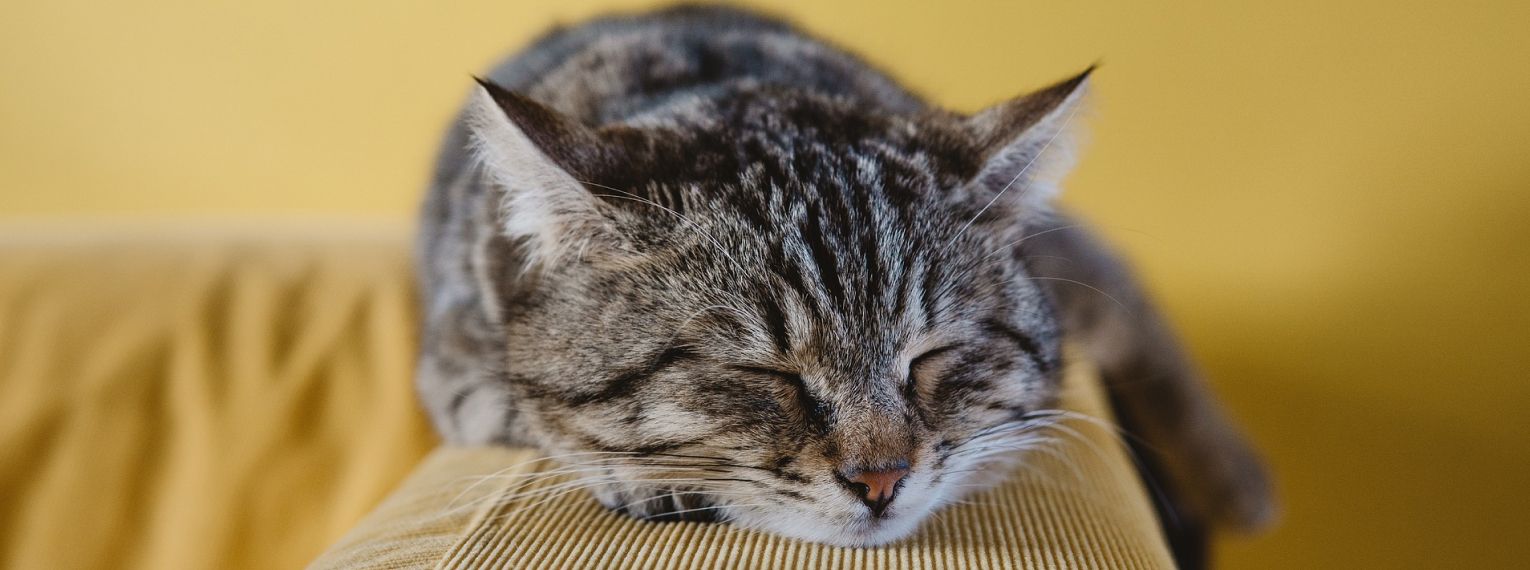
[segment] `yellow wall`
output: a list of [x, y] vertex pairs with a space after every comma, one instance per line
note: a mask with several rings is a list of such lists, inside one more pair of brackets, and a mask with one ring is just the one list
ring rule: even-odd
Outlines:
[[[1503, 1], [1212, 2], [819, 2], [799, 0], [768, 4], [879, 62], [939, 102], [968, 111], [1102, 60], [1093, 140], [1067, 198], [1133, 254], [1228, 400], [1273, 458], [1288, 502], [1284, 528], [1265, 538], [1227, 543], [1221, 557], [1239, 567], [1505, 567], [1523, 562], [1530, 509], [1530, 384], [1523, 352], [1530, 342], [1530, 222], [1530, 67], [1530, 3]], [[416, 203], [438, 133], [474, 73], [549, 24], [632, 2], [275, 2], [9, 0], [0, 19], [0, 217], [89, 215], [407, 215]]]

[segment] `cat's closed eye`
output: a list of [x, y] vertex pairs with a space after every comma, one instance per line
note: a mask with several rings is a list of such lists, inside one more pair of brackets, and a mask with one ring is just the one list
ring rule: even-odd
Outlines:
[[927, 386], [938, 381], [939, 365], [945, 356], [952, 354], [960, 346], [952, 344], [942, 346], [928, 350], [911, 359], [905, 373], [905, 394], [912, 401], [918, 393], [921, 386]]
[[800, 373], [773, 368], [745, 365], [733, 366], [737, 370], [748, 373], [775, 378], [788, 388], [793, 394], [798, 409], [805, 417], [810, 425], [820, 432], [825, 431], [832, 418], [832, 409], [825, 403], [814, 395], [802, 377]]

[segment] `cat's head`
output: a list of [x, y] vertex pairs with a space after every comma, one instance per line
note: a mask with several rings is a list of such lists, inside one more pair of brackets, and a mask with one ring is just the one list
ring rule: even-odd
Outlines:
[[1074, 147], [1071, 126], [1088, 73], [969, 117], [935, 110], [900, 116], [879, 114], [857, 101], [746, 85], [706, 98], [675, 102], [617, 126], [589, 127], [545, 105], [484, 82], [466, 115], [484, 175], [502, 198], [498, 221], [508, 256], [486, 278], [507, 350], [504, 374], [523, 429], [568, 464], [604, 505], [640, 517], [718, 520], [840, 546], [880, 544], [905, 536], [934, 510], [1004, 471], [1002, 463], [1029, 444], [1025, 427], [1054, 402], [1060, 357], [1059, 329], [1047, 299], [1015, 253], [1029, 221], [1043, 214]]

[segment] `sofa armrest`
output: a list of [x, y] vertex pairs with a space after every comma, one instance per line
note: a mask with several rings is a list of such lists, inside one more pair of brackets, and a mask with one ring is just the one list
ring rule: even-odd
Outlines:
[[[314, 569], [453, 568], [760, 568], [764, 567], [891, 568], [1173, 568], [1149, 499], [1122, 445], [1109, 430], [1087, 422], [1070, 426], [1080, 436], [1059, 438], [1055, 453], [1033, 455], [1011, 481], [933, 516], [913, 538], [879, 548], [841, 548], [805, 543], [721, 524], [640, 522], [608, 512], [583, 492], [536, 494], [523, 498], [509, 498], [510, 489], [525, 490], [523, 475], [553, 468], [530, 449], [444, 447], [434, 451], [399, 489], [309, 567]], [[1095, 371], [1075, 360], [1067, 373], [1064, 407], [1090, 416], [1109, 418]]]

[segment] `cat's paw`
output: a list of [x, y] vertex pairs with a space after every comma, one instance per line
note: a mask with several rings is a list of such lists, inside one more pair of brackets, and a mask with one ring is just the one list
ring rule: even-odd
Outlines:
[[602, 498], [601, 504], [613, 512], [639, 520], [654, 522], [719, 522], [722, 506], [716, 504], [703, 494], [684, 491], [657, 490], [649, 493], [635, 494], [615, 494], [608, 499]]

